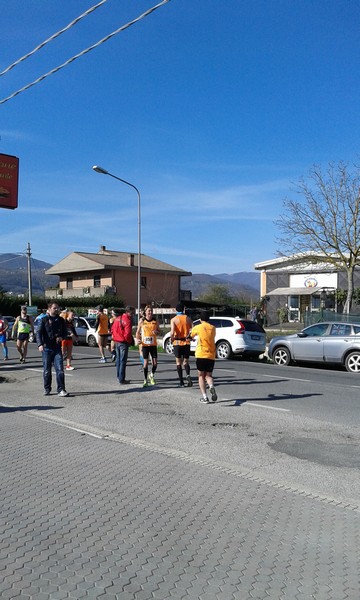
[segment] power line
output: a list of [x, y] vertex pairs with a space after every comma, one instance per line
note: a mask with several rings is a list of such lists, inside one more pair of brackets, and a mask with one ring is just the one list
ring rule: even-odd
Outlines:
[[122, 26], [99, 41], [66, 61], [66, 62], [53, 69], [47, 73], [41, 76], [32, 82], [21, 88], [4, 99], [0, 100], [0, 105], [15, 97], [24, 91], [32, 87], [46, 78], [62, 69], [79, 58], [101, 45], [122, 31], [123, 31], [141, 20], [171, 0], [162, 0], [161, 2], [140, 15], [140, 16]]
[[97, 4], [90, 8], [79, 16], [65, 27], [37, 46], [33, 50], [22, 57], [7, 67], [4, 71], [0, 72], [0, 76], [5, 74], [14, 68], [14, 67], [33, 55], [37, 52], [47, 44], [55, 39], [79, 22], [81, 19], [87, 16], [92, 12], [109, 0], [102, 0]]

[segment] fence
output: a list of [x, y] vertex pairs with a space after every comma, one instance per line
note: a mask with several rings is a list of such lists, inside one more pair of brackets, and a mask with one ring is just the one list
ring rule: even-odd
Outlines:
[[318, 312], [306, 312], [304, 315], [304, 326], [306, 327], [315, 323], [327, 321], [345, 322], [360, 323], [360, 314], [350, 314], [338, 313], [333, 311], [325, 310], [321, 310]]

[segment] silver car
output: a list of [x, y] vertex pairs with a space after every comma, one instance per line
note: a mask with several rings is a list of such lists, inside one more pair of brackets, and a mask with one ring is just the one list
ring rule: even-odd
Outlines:
[[352, 373], [360, 373], [360, 323], [334, 322], [322, 322], [310, 326], [296, 334], [273, 337], [268, 348], [269, 357], [276, 365], [283, 366], [289, 365], [293, 361], [300, 361], [339, 364], [345, 366], [346, 370]]

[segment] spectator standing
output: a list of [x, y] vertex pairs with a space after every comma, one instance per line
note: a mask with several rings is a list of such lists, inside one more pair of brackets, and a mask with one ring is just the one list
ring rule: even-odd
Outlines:
[[258, 310], [257, 307], [253, 307], [250, 312], [250, 316], [252, 321], [255, 322], [257, 321]]
[[216, 328], [212, 325], [209, 322], [210, 315], [208, 311], [202, 311], [200, 316], [201, 322], [192, 328], [190, 334], [191, 338], [197, 337], [198, 340], [195, 352], [196, 361], [198, 372], [199, 385], [202, 395], [199, 402], [209, 403], [206, 391], [206, 382], [209, 386], [209, 390], [213, 402], [217, 401], [217, 396], [213, 380], [213, 371], [215, 363], [215, 357], [216, 349], [215, 342]]
[[113, 338], [112, 332], [112, 328], [115, 320], [118, 315], [121, 314], [118, 309], [112, 309], [111, 312], [111, 316], [109, 319], [109, 327], [111, 335], [110, 347], [111, 357], [111, 362], [115, 362], [116, 358], [116, 347], [115, 342]]
[[[154, 377], [157, 367], [157, 338], [156, 336], [160, 334], [159, 326], [157, 321], [153, 316], [153, 310], [151, 306], [147, 305], [144, 310], [144, 317], [139, 322], [136, 334], [136, 338], [139, 339], [142, 345], [142, 353], [144, 361], [144, 365], [143, 369], [144, 375], [144, 380], [143, 387], [147, 387], [150, 382], [151, 386], [156, 384]], [[152, 371], [150, 375], [148, 373], [148, 363], [149, 355], [151, 356], [152, 362]]]
[[170, 332], [173, 345], [177, 371], [179, 380], [179, 387], [184, 387], [183, 370], [183, 365], [186, 373], [187, 386], [192, 388], [192, 381], [190, 373], [189, 356], [190, 358], [190, 341], [189, 336], [192, 326], [192, 321], [188, 316], [184, 314], [184, 305], [180, 303], [176, 306], [177, 315], [171, 319], [171, 327]]
[[74, 368], [71, 364], [72, 359], [72, 355], [73, 343], [78, 341], [78, 338], [74, 324], [74, 315], [73, 311], [68, 311], [65, 317], [63, 317], [65, 321], [67, 333], [66, 338], [62, 340], [62, 351], [63, 359], [66, 359], [66, 365], [65, 370], [74, 370]]
[[4, 361], [8, 361], [8, 357], [7, 336], [7, 332], [9, 328], [8, 321], [0, 314], [0, 344], [2, 345], [4, 356]]
[[118, 381], [122, 385], [130, 383], [130, 381], [126, 379], [126, 368], [128, 356], [128, 349], [134, 342], [132, 334], [132, 319], [134, 312], [134, 307], [127, 305], [124, 314], [120, 314], [119, 311], [112, 325], [112, 337], [115, 344], [116, 358], [116, 369]]
[[16, 339], [16, 343], [17, 349], [20, 355], [20, 362], [25, 364], [30, 333], [32, 332], [34, 335], [34, 328], [32, 319], [27, 313], [27, 306], [21, 306], [21, 313], [16, 319], [13, 327], [12, 334], [14, 339]]
[[56, 302], [51, 302], [48, 307], [48, 313], [41, 321], [36, 335], [39, 352], [42, 352], [43, 368], [44, 394], [46, 396], [51, 393], [52, 373], [52, 365], [54, 365], [56, 374], [57, 392], [59, 396], [64, 397], [68, 396], [65, 386], [65, 379], [63, 363], [62, 348], [62, 341], [67, 337], [67, 330], [65, 320], [59, 316], [59, 308]]
[[109, 333], [109, 320], [108, 315], [104, 313], [103, 305], [99, 305], [97, 308], [97, 314], [96, 318], [95, 329], [98, 335], [98, 345], [100, 352], [101, 357], [99, 361], [101, 363], [106, 363], [105, 350], [107, 346]]

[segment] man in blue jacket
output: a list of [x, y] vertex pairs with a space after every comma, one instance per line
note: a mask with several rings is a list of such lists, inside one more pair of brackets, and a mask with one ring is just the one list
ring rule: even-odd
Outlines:
[[57, 392], [59, 396], [64, 397], [69, 396], [65, 389], [65, 380], [63, 363], [62, 348], [61, 344], [63, 339], [67, 337], [67, 330], [65, 320], [58, 315], [59, 307], [56, 302], [51, 302], [48, 307], [48, 313], [45, 317], [41, 319], [39, 327], [36, 333], [36, 337], [39, 351], [42, 352], [43, 368], [44, 392], [45, 397], [51, 393], [52, 369], [52, 363], [56, 371]]

